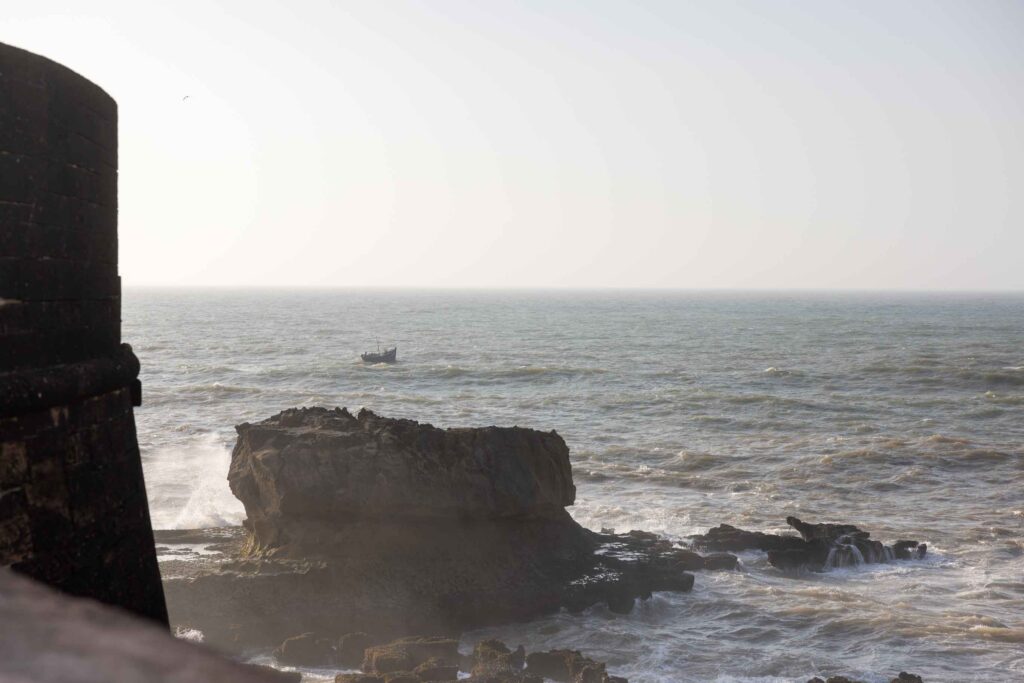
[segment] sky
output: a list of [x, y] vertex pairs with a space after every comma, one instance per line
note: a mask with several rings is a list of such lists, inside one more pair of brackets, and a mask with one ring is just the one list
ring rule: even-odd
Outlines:
[[120, 271], [125, 285], [379, 287], [1022, 290], [1024, 282], [1024, 3], [1013, 0], [804, 0], [617, 2], [462, 0], [110, 2], [0, 0], [0, 40], [56, 59], [104, 88], [119, 102]]

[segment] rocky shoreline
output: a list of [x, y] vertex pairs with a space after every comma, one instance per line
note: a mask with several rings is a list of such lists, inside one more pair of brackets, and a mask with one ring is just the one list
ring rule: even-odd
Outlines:
[[574, 614], [598, 603], [623, 614], [657, 591], [692, 591], [696, 572], [743, 569], [734, 551], [767, 551], [770, 564], [780, 569], [822, 571], [861, 562], [883, 562], [923, 557], [926, 547], [913, 540], [884, 545], [853, 525], [806, 523], [792, 516], [787, 521], [800, 535], [772, 535], [721, 525], [685, 544], [642, 531], [587, 530], [574, 521], [565, 509], [576, 501], [568, 448], [558, 433], [519, 428], [441, 429], [409, 420], [388, 419], [362, 409], [356, 416], [344, 409], [304, 408], [287, 410], [259, 423], [239, 425], [229, 476], [230, 488], [246, 508], [244, 527], [155, 532], [171, 619], [176, 629], [201, 631], [206, 643], [235, 654], [274, 647], [279, 663], [348, 669], [336, 680], [347, 683], [405, 683], [463, 678], [488, 683], [533, 683], [548, 679], [578, 683], [612, 683], [625, 680], [608, 674], [604, 665], [567, 649], [527, 654], [491, 640], [477, 645], [472, 655], [458, 655], [458, 639], [464, 631], [505, 623], [523, 622], [564, 609]]

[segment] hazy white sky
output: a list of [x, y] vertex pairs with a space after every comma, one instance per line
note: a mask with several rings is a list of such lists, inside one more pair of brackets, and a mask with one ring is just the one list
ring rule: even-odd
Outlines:
[[125, 284], [562, 287], [1023, 289], [1024, 274], [1024, 3], [1015, 0], [663, 2], [335, 1], [0, 1], [0, 40], [52, 57], [101, 85], [120, 103], [120, 267]]

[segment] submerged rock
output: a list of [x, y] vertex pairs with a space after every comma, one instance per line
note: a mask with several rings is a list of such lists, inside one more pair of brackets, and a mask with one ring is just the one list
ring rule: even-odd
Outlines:
[[927, 545], [909, 540], [900, 540], [890, 547], [870, 538], [870, 533], [852, 525], [840, 524], [811, 524], [790, 515], [786, 520], [801, 536], [767, 534], [743, 530], [724, 524], [709, 530], [707, 534], [692, 537], [694, 547], [711, 550], [727, 550], [738, 551], [755, 549], [766, 551], [771, 565], [783, 569], [807, 569], [819, 571], [868, 563], [876, 563], [924, 557]]
[[229, 473], [230, 488], [246, 507], [245, 538], [235, 557], [189, 576], [168, 578], [164, 585], [173, 605], [173, 622], [202, 630], [210, 642], [234, 651], [301, 632], [340, 633], [356, 630], [393, 636], [420, 632], [455, 634], [465, 629], [532, 618], [564, 607], [576, 611], [601, 602], [622, 613], [655, 591], [689, 591], [695, 578], [685, 570], [734, 566], [727, 558], [705, 558], [649, 533], [598, 534], [581, 527], [564, 509], [576, 499], [568, 448], [558, 434], [521, 428], [442, 429], [408, 420], [386, 419], [363, 409], [356, 416], [343, 409], [289, 409], [257, 424], [240, 424]]

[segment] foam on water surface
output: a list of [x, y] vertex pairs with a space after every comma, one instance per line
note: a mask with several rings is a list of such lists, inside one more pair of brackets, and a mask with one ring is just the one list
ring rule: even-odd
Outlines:
[[[564, 647], [582, 650], [634, 681], [805, 681], [814, 674], [853, 674], [869, 681], [886, 681], [903, 669], [931, 681], [975, 681], [992, 672], [1024, 681], [1024, 658], [1019, 654], [1024, 612], [1021, 491], [1024, 487], [1024, 297], [627, 294], [412, 292], [147, 292], [128, 289], [124, 301], [124, 336], [141, 358], [144, 404], [136, 413], [152, 516], [158, 529], [238, 524], [244, 513], [225, 482], [236, 423], [257, 421], [295, 405], [349, 406], [445, 426], [518, 425], [559, 431], [571, 448], [578, 494], [572, 515], [589, 528], [647, 529], [679, 541], [723, 522], [754, 530], [786, 533], [785, 516], [855, 524], [885, 543], [908, 537], [929, 543], [925, 560], [844, 567], [825, 573], [785, 574], [769, 566], [762, 553], [741, 553], [742, 571], [698, 573], [692, 594], [656, 596], [627, 616], [599, 609], [482, 631], [530, 649]], [[377, 338], [400, 347], [399, 364], [377, 368], [357, 361]]]

